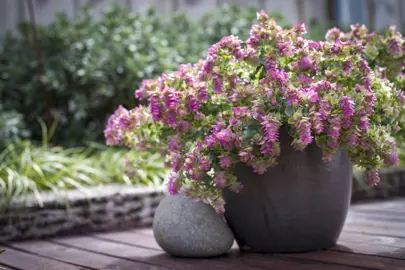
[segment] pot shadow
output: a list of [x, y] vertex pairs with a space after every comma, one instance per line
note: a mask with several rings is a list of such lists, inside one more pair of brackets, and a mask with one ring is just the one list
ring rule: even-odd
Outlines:
[[[221, 268], [230, 269], [237, 269], [241, 264], [239, 256], [240, 252], [237, 250], [232, 250], [227, 253], [222, 255], [211, 257], [194, 257], [184, 257], [174, 256], [164, 252], [163, 250], [161, 254], [138, 257], [125, 257], [126, 261], [117, 261], [117, 262], [106, 266], [101, 269], [108, 270], [112, 270], [153, 269], [202, 269], [217, 269]], [[138, 266], [139, 263], [146, 264], [142, 267]], [[249, 266], [242, 262], [242, 268], [245, 264], [246, 267]]]

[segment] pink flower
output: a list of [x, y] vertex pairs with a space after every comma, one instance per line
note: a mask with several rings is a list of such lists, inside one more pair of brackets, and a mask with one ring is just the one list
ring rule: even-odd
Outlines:
[[240, 182], [236, 182], [230, 186], [230, 189], [234, 192], [238, 193], [242, 188], [243, 190], [243, 184], [240, 183]]
[[286, 85], [286, 84], [288, 80], [288, 73], [283, 70], [279, 69], [272, 69], [267, 72], [270, 76], [272, 79], [277, 81], [282, 85]]
[[326, 34], [325, 37], [328, 41], [329, 40], [333, 41], [339, 38], [342, 33], [339, 28], [334, 27], [334, 28], [329, 29]]
[[168, 189], [170, 194], [173, 195], [177, 195], [179, 192], [181, 185], [180, 179], [180, 175], [176, 173], [171, 173], [169, 177]]
[[194, 112], [199, 110], [200, 106], [198, 102], [195, 98], [196, 97], [191, 96], [187, 96], [186, 100], [186, 104], [187, 104], [189, 110]]
[[305, 24], [298, 23], [294, 28], [294, 31], [298, 34], [300, 35], [303, 34], [307, 33], [306, 26], [305, 28]]
[[201, 86], [197, 88], [198, 90], [198, 99], [201, 101], [207, 101], [208, 99], [208, 92], [206, 87], [202, 86]]
[[336, 42], [332, 43], [331, 45], [330, 52], [333, 54], [339, 54], [342, 50], [343, 47], [342, 44], [341, 44], [339, 39], [337, 39]]
[[191, 126], [191, 123], [183, 120], [179, 123], [179, 131], [182, 133], [186, 133], [190, 130]]
[[229, 143], [232, 139], [233, 135], [232, 131], [228, 128], [222, 130], [215, 135], [217, 139], [218, 139], [221, 144], [225, 144]]
[[375, 170], [371, 170], [366, 173], [366, 177], [367, 181], [368, 182], [370, 186], [374, 186], [378, 184], [380, 181], [379, 173]]
[[249, 111], [248, 107], [234, 107], [233, 109], [233, 113], [236, 118], [238, 118], [238, 117], [247, 115]]
[[398, 166], [399, 162], [399, 160], [398, 153], [394, 150], [392, 150], [390, 151], [384, 155], [384, 164], [387, 166]]
[[347, 142], [348, 146], [356, 146], [358, 143], [358, 135], [355, 133], [351, 133], [347, 138]]
[[338, 139], [340, 135], [341, 123], [341, 121], [339, 117], [337, 116], [329, 120], [329, 123], [328, 134], [331, 138]]
[[327, 142], [327, 146], [331, 149], [337, 149], [339, 147], [339, 143], [337, 139], [329, 138]]
[[301, 83], [302, 84], [304, 85], [309, 84], [313, 81], [311, 78], [306, 76], [302, 74], [300, 74], [298, 79]]
[[311, 88], [306, 88], [304, 94], [305, 92], [305, 95], [310, 103], [317, 103], [319, 101], [319, 97], [317, 92], [313, 89], [315, 88], [309, 87]]
[[173, 88], [169, 89], [168, 89], [165, 94], [165, 102], [166, 108], [175, 108], [180, 101], [182, 95], [181, 92], [180, 92]]
[[241, 161], [245, 163], [248, 163], [254, 159], [254, 155], [250, 153], [245, 151], [240, 151], [242, 152], [239, 152], [238, 156], [239, 156]]
[[351, 60], [347, 60], [343, 62], [343, 64], [342, 69], [344, 73], [349, 74], [351, 73], [353, 69], [352, 66], [352, 62]]
[[226, 177], [224, 173], [223, 172], [220, 172], [216, 173], [216, 174], [214, 178], [215, 184], [218, 187], [224, 187], [226, 184]]
[[261, 175], [262, 174], [263, 174], [267, 171], [268, 165], [263, 162], [255, 162], [252, 164], [253, 170], [254, 172]]
[[229, 156], [221, 155], [217, 157], [219, 158], [219, 164], [221, 168], [228, 168], [230, 167], [232, 163], [232, 159]]
[[312, 126], [316, 134], [319, 134], [323, 132], [324, 127], [321, 115], [321, 113], [317, 112], [316, 112], [312, 115], [311, 122], [312, 122]]
[[261, 125], [263, 129], [264, 133], [265, 140], [269, 142], [274, 142], [278, 140], [278, 131], [281, 124], [278, 120], [274, 119], [272, 116], [268, 115], [263, 117], [262, 116], [262, 120]]
[[399, 159], [398, 154], [396, 149], [396, 145], [395, 141], [391, 141], [393, 142], [389, 142], [389, 147], [390, 149], [384, 153], [384, 164], [387, 166], [398, 166], [399, 163]]
[[177, 152], [181, 150], [182, 146], [181, 144], [181, 140], [179, 136], [177, 134], [170, 139], [168, 143], [168, 147], [169, 151], [173, 152]]
[[314, 65], [310, 58], [307, 56], [305, 56], [299, 60], [298, 65], [299, 70], [302, 72], [315, 69], [314, 68]]
[[403, 55], [403, 47], [398, 39], [392, 38], [388, 41], [387, 45], [388, 49], [388, 53], [393, 56], [396, 57], [402, 57]]
[[140, 100], [147, 100], [149, 96], [149, 95], [148, 91], [153, 89], [157, 85], [157, 81], [155, 80], [143, 80], [139, 89], [135, 91], [135, 97], [139, 99]]
[[282, 41], [278, 43], [278, 52], [281, 56], [288, 57], [292, 57], [294, 55], [295, 51], [295, 49], [293, 45], [289, 43]]
[[184, 162], [184, 170], [188, 172], [190, 172], [192, 169], [194, 165], [195, 157], [193, 153], [187, 153], [186, 156], [186, 158]]
[[319, 51], [321, 49], [321, 45], [319, 41], [313, 41], [309, 40], [307, 41], [308, 47], [309, 49], [313, 51]]
[[367, 130], [369, 127], [369, 120], [367, 115], [361, 115], [359, 116], [358, 127], [362, 130]]
[[172, 166], [171, 166], [173, 171], [176, 172], [178, 172], [180, 169], [182, 160], [182, 156], [180, 154], [176, 153], [172, 154]]
[[360, 69], [362, 73], [366, 74], [370, 74], [371, 72], [371, 70], [366, 60], [365, 59], [361, 59], [359, 62], [359, 64], [358, 64]]
[[211, 166], [211, 162], [209, 158], [206, 156], [199, 158], [199, 169], [203, 171], [209, 171]]
[[162, 115], [162, 108], [160, 104], [159, 97], [156, 95], [158, 94], [154, 94], [150, 96], [149, 100], [150, 106], [150, 110], [152, 117], [154, 121], [158, 121], [161, 119]]
[[174, 127], [178, 125], [177, 119], [177, 115], [175, 111], [169, 111], [167, 114], [167, 124], [172, 127]]
[[301, 119], [297, 121], [296, 127], [300, 134], [300, 140], [302, 144], [307, 145], [311, 143], [313, 139], [313, 136], [311, 136], [311, 123], [309, 122], [309, 118], [305, 117], [302, 117]]
[[329, 119], [328, 118], [330, 114], [332, 109], [331, 110], [331, 106], [329, 102], [330, 101], [325, 100], [321, 100], [319, 111], [322, 121], [323, 120]]
[[343, 113], [343, 127], [347, 129], [348, 128], [351, 126], [352, 118], [354, 114], [354, 110], [353, 108], [354, 102], [350, 100], [351, 99], [347, 96], [343, 96], [340, 100], [340, 101], [339, 105]]
[[268, 56], [265, 60], [265, 63], [266, 71], [271, 71], [276, 69], [276, 63], [273, 58], [269, 57]]
[[224, 205], [227, 203], [221, 198], [218, 199], [216, 199], [213, 203], [214, 208], [217, 214], [223, 214], [225, 211]]
[[299, 92], [295, 89], [292, 88], [287, 90], [287, 102], [289, 106], [294, 105], [300, 104], [300, 100]]
[[123, 135], [123, 129], [126, 129], [128, 123], [127, 118], [128, 120], [129, 112], [121, 105], [119, 105], [119, 106], [115, 111], [109, 118], [106, 127], [104, 131], [104, 135], [106, 140], [106, 144], [109, 145], [119, 145], [121, 141], [121, 139]]
[[212, 80], [212, 84], [214, 92], [217, 93], [221, 93], [223, 89], [223, 84], [220, 78], [216, 77], [215, 76]]

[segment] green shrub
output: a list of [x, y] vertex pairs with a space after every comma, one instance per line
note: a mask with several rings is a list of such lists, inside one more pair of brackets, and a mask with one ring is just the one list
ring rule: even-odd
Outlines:
[[[50, 123], [56, 115], [60, 115], [61, 123], [55, 137], [56, 142], [62, 142], [68, 144], [76, 144], [86, 140], [101, 140], [102, 128], [106, 115], [118, 104], [135, 105], [133, 90], [144, 77], [154, 77], [166, 70], [170, 70], [182, 60], [175, 50], [168, 47], [168, 42], [159, 29], [159, 19], [152, 14], [144, 16], [134, 15], [122, 8], [113, 8], [105, 13], [99, 21], [92, 21], [87, 11], [77, 20], [70, 22], [63, 16], [59, 16], [51, 25], [44, 27], [38, 27], [44, 72], [38, 80], [38, 63], [30, 38], [31, 34], [27, 23], [20, 25], [20, 36], [6, 36], [0, 56], [0, 96], [6, 109], [14, 109], [23, 114], [29, 126], [33, 126], [38, 116]], [[33, 130], [34, 139], [40, 139], [40, 129]]]
[[50, 25], [37, 27], [41, 57], [37, 57], [29, 23], [21, 23], [18, 34], [9, 34], [4, 37], [3, 45], [0, 49], [0, 98], [6, 110], [14, 110], [24, 116], [24, 120], [32, 130], [32, 139], [40, 140], [41, 132], [36, 123], [38, 117], [43, 118], [49, 127], [56, 117], [60, 117], [60, 123], [54, 137], [54, 142], [65, 145], [81, 145], [87, 141], [103, 141], [102, 132], [106, 119], [119, 104], [132, 108], [138, 103], [133, 96], [133, 91], [138, 88], [143, 78], [156, 78], [163, 72], [173, 71], [181, 63], [193, 63], [202, 57], [207, 48], [225, 34], [236, 34], [247, 32], [256, 15], [255, 9], [243, 9], [236, 6], [228, 6], [213, 13], [208, 14], [200, 21], [193, 21], [183, 14], [175, 14], [166, 18], [156, 15], [152, 9], [143, 15], [130, 13], [126, 8], [115, 6], [103, 14], [99, 20], [91, 20], [90, 11], [86, 8], [75, 21], [70, 21], [63, 15], [58, 16]]
[[110, 148], [90, 147], [68, 148], [44, 146], [39, 147], [26, 140], [18, 143], [10, 143], [0, 154], [0, 209], [6, 207], [14, 198], [23, 197], [28, 194], [34, 194], [41, 204], [41, 191], [50, 190], [58, 194], [68, 189], [78, 189], [86, 193], [88, 192], [87, 187], [115, 183], [119, 183], [131, 185], [157, 186], [162, 184], [167, 172], [160, 156], [146, 153], [139, 153], [127, 150]]
[[17, 141], [21, 139], [29, 136], [29, 132], [26, 128], [25, 124], [23, 120], [23, 116], [19, 113], [15, 111], [9, 111], [3, 110], [1, 103], [0, 106], [0, 149], [4, 146], [11, 141]]
[[78, 189], [85, 193], [89, 193], [87, 187], [114, 183], [118, 183], [130, 185], [157, 186], [161, 185], [164, 181], [168, 172], [160, 155], [148, 153], [141, 153], [129, 150], [109, 147], [93, 143], [86, 147], [65, 148], [57, 146], [51, 146], [49, 142], [54, 134], [57, 122], [55, 121], [48, 131], [43, 120], [39, 120], [42, 133], [42, 145], [38, 146], [27, 140], [9, 142], [0, 152], [0, 209], [5, 210], [13, 199], [24, 197], [29, 194], [34, 194], [40, 204], [42, 203], [41, 192], [49, 190], [59, 194], [68, 189]]

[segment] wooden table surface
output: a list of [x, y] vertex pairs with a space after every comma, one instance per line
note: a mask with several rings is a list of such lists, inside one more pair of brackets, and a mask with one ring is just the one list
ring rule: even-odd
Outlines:
[[259, 254], [241, 253], [235, 248], [225, 256], [208, 259], [188, 259], [171, 257], [163, 252], [156, 243], [151, 228], [75, 236], [51, 238], [44, 240], [34, 240], [18, 242], [0, 243], [0, 249], [6, 250], [0, 257], [0, 270], [19, 269], [40, 270], [107, 269], [115, 270], [154, 269], [200, 269], [204, 270], [217, 269], [282, 269], [315, 269], [324, 270], [385, 269], [390, 270], [405, 269], [405, 199], [398, 199], [389, 201], [352, 205], [343, 231], [339, 240], [339, 245], [333, 249], [322, 251], [288, 254]]

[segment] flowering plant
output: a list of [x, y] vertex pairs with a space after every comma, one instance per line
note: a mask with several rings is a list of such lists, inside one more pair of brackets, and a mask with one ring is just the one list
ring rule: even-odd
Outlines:
[[[209, 49], [206, 59], [194, 65], [182, 65], [177, 72], [162, 75], [158, 80], [145, 80], [135, 94], [140, 99], [148, 99], [149, 109], [141, 106], [128, 111], [121, 106], [110, 118], [105, 133], [107, 144], [118, 144], [149, 150], [157, 150], [164, 154], [172, 168], [169, 180], [169, 192], [176, 195], [182, 187], [186, 195], [199, 199], [214, 206], [217, 212], [224, 212], [224, 204], [221, 189], [228, 188], [236, 192], [243, 188], [234, 173], [233, 167], [240, 162], [252, 167], [256, 173], [261, 174], [276, 164], [281, 151], [279, 141], [279, 131], [281, 127], [287, 129], [297, 151], [303, 151], [310, 143], [315, 143], [323, 150], [323, 161], [330, 162], [338, 148], [345, 149], [353, 163], [366, 168], [371, 185], [379, 182], [377, 169], [384, 165], [396, 165], [398, 161], [395, 142], [392, 136], [397, 126], [396, 112], [404, 108], [405, 100], [404, 93], [397, 90], [387, 79], [375, 75], [365, 58], [365, 49], [360, 42], [339, 40], [320, 42], [305, 39], [302, 35], [307, 31], [301, 23], [289, 29], [283, 29], [263, 11], [258, 14], [258, 24], [253, 25], [248, 39], [244, 42], [233, 36], [225, 37]], [[386, 106], [391, 106], [390, 114], [381, 115]]]
[[[355, 41], [360, 42], [365, 47], [364, 54], [369, 64], [370, 68], [372, 68], [376, 75], [387, 79], [394, 84], [397, 89], [404, 89], [405, 85], [405, 40], [400, 32], [396, 31], [396, 27], [393, 25], [389, 26], [381, 35], [374, 32], [370, 32], [365, 25], [356, 24], [351, 26], [351, 31], [345, 33], [337, 28], [330, 29], [326, 34], [326, 40], [331, 41], [341, 40], [342, 41]], [[396, 133], [395, 132], [395, 137], [405, 142], [405, 110], [397, 111], [397, 131], [401, 131]], [[389, 103], [384, 103], [385, 107], [382, 113], [387, 114], [389, 118], [394, 113], [390, 110], [393, 108]]]

